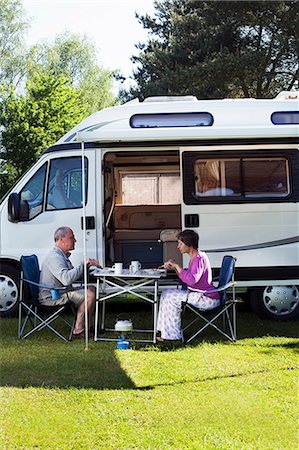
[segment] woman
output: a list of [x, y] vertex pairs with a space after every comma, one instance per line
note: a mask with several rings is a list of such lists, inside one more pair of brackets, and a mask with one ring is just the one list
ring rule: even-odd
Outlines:
[[[214, 292], [203, 294], [186, 290], [174, 289], [168, 289], [161, 294], [157, 328], [161, 333], [161, 337], [157, 337], [157, 341], [172, 340], [182, 340], [181, 319], [181, 303], [186, 300], [188, 295], [188, 302], [191, 304], [207, 310], [219, 306], [220, 302], [220, 297], [218, 293]], [[186, 230], [179, 233], [177, 247], [182, 254], [187, 253], [190, 259], [188, 269], [184, 269], [172, 259], [164, 263], [164, 269], [174, 269], [181, 281], [191, 288], [206, 291], [210, 291], [215, 289], [212, 283], [212, 273], [209, 261], [207, 255], [198, 249], [198, 243], [199, 239], [198, 234], [191, 230]]]

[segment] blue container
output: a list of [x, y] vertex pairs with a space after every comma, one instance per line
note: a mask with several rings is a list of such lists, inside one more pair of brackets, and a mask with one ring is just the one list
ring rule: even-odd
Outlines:
[[51, 292], [52, 300], [59, 300], [60, 298], [60, 293], [58, 289], [51, 289]]
[[124, 338], [119, 338], [118, 342], [117, 343], [117, 349], [129, 349], [130, 347], [130, 341]]

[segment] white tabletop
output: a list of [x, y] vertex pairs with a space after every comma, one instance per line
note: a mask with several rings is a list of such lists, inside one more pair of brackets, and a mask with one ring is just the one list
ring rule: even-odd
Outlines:
[[132, 274], [133, 273], [130, 273], [129, 269], [123, 269], [122, 273], [120, 274], [115, 274], [115, 272], [113, 268], [96, 268], [95, 270], [90, 273], [96, 277], [113, 277], [118, 278], [116, 277], [123, 278], [149, 278], [158, 279], [166, 275], [166, 270], [164, 269], [142, 269], [136, 273]]

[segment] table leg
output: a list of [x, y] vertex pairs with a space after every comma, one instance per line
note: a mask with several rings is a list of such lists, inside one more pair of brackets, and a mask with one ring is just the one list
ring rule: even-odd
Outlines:
[[95, 332], [94, 336], [94, 340], [97, 341], [98, 335], [98, 317], [99, 299], [99, 286], [100, 282], [98, 278], [96, 288], [96, 298], [95, 313], [94, 332]]
[[105, 313], [106, 301], [104, 300], [100, 303], [102, 304], [101, 319], [101, 330], [104, 330], [105, 328]]
[[154, 287], [154, 323], [153, 338], [153, 342], [156, 343], [157, 329], [157, 324], [158, 306], [158, 282], [159, 281], [155, 280]]

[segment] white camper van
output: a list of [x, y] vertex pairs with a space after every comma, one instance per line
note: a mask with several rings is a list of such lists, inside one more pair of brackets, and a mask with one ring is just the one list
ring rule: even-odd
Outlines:
[[[76, 250], [71, 257], [75, 264], [83, 258], [83, 214], [86, 226], [86, 252], [88, 256], [98, 258], [105, 266], [121, 260], [126, 264], [133, 259], [141, 260], [143, 267], [158, 267], [170, 254], [176, 256], [176, 230], [191, 228], [199, 233], [201, 249], [206, 251], [216, 274], [225, 253], [237, 257], [236, 274], [238, 289], [248, 292], [252, 308], [260, 315], [279, 320], [291, 319], [299, 314], [299, 253], [298, 249], [299, 235], [299, 177], [298, 92], [284, 92], [274, 99], [246, 99], [198, 100], [194, 97], [152, 97], [141, 102], [134, 100], [120, 106], [109, 108], [93, 114], [60, 139], [55, 145], [45, 150], [41, 158], [23, 177], [0, 205], [0, 246], [1, 260], [0, 283], [0, 315], [4, 316], [13, 314], [17, 303], [21, 255], [35, 253], [41, 261], [52, 246], [54, 230], [60, 226], [71, 226], [77, 238]], [[82, 177], [85, 182], [85, 193], [82, 189]], [[84, 160], [84, 178], [81, 174]]]

